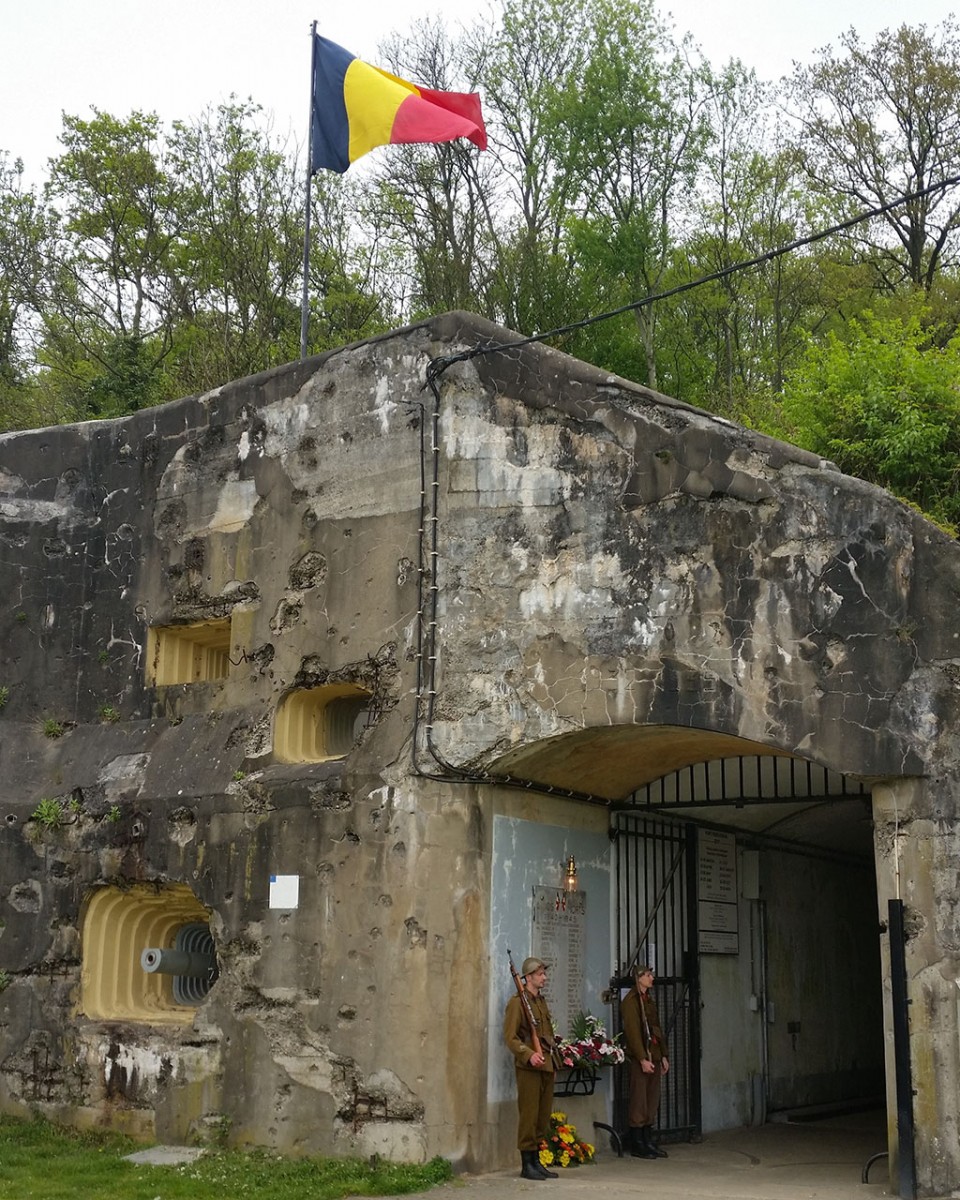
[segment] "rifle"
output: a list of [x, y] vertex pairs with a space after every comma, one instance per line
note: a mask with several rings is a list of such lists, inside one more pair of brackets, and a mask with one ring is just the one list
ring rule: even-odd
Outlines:
[[561, 1070], [564, 1066], [561, 1054], [556, 1045], [550, 1042], [546, 1042], [546, 1054], [544, 1050], [544, 1044], [541, 1040], [538, 1033], [538, 1023], [533, 1013], [528, 994], [512, 960], [512, 952], [508, 949], [508, 955], [509, 969], [517, 989], [523, 1009], [531, 1030], [531, 1041], [534, 1051], [546, 1060], [548, 1053], [555, 1070]]

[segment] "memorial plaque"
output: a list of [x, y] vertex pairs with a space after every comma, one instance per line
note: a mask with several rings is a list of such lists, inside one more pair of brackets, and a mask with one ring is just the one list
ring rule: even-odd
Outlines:
[[713, 830], [700, 830], [698, 838], [698, 948], [701, 953], [734, 954], [739, 953], [738, 922], [737, 851], [735, 835]]
[[569, 1036], [572, 1019], [584, 1009], [585, 908], [586, 894], [582, 892], [567, 893], [561, 889], [538, 886], [533, 889], [533, 922], [530, 952], [550, 964], [545, 993], [558, 1036]]
[[698, 896], [701, 901], [709, 900], [730, 903], [737, 903], [736, 835], [710, 830], [700, 830], [698, 838]]

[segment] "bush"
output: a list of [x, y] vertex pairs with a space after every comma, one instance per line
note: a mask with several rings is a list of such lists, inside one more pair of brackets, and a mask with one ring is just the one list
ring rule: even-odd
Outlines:
[[941, 347], [931, 345], [923, 323], [925, 310], [917, 304], [906, 317], [881, 318], [867, 313], [862, 320], [850, 320], [845, 337], [829, 334], [824, 342], [809, 344], [801, 364], [785, 383], [783, 402], [787, 438], [835, 462], [843, 470], [886, 488], [942, 524], [955, 528], [960, 521], [960, 335]]

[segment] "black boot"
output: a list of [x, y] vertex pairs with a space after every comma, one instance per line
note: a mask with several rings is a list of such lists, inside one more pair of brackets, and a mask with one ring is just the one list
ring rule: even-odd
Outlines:
[[538, 1155], [536, 1151], [521, 1151], [521, 1158], [522, 1164], [521, 1177], [525, 1179], [536, 1180], [540, 1181], [547, 1177], [538, 1169]]
[[631, 1156], [646, 1159], [655, 1159], [657, 1155], [652, 1148], [648, 1146], [644, 1138], [645, 1128], [635, 1127], [631, 1127], [628, 1132], [628, 1136], [627, 1143], [629, 1147]]
[[534, 1167], [541, 1173], [541, 1177], [545, 1179], [549, 1178], [553, 1179], [558, 1178], [558, 1173], [551, 1170], [541, 1162], [539, 1155], [539, 1151], [534, 1151]]
[[653, 1128], [651, 1124], [642, 1128], [643, 1143], [646, 1148], [654, 1158], [664, 1158], [668, 1157], [668, 1153], [653, 1142]]

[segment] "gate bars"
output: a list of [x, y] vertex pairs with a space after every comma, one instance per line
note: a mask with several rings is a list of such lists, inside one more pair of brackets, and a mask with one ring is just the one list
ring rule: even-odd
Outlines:
[[[629, 971], [638, 962], [650, 963], [656, 973], [654, 993], [667, 1045], [670, 1069], [664, 1079], [657, 1125], [661, 1135], [677, 1140], [699, 1138], [701, 1131], [700, 1056], [700, 1010], [696, 923], [696, 828], [621, 810], [613, 814], [611, 835], [615, 843], [616, 929], [617, 974], [611, 979], [612, 1031], [622, 1032], [621, 997], [632, 984]], [[614, 1124], [619, 1130], [626, 1127], [629, 1081], [628, 1072], [617, 1072], [614, 1097]]]

